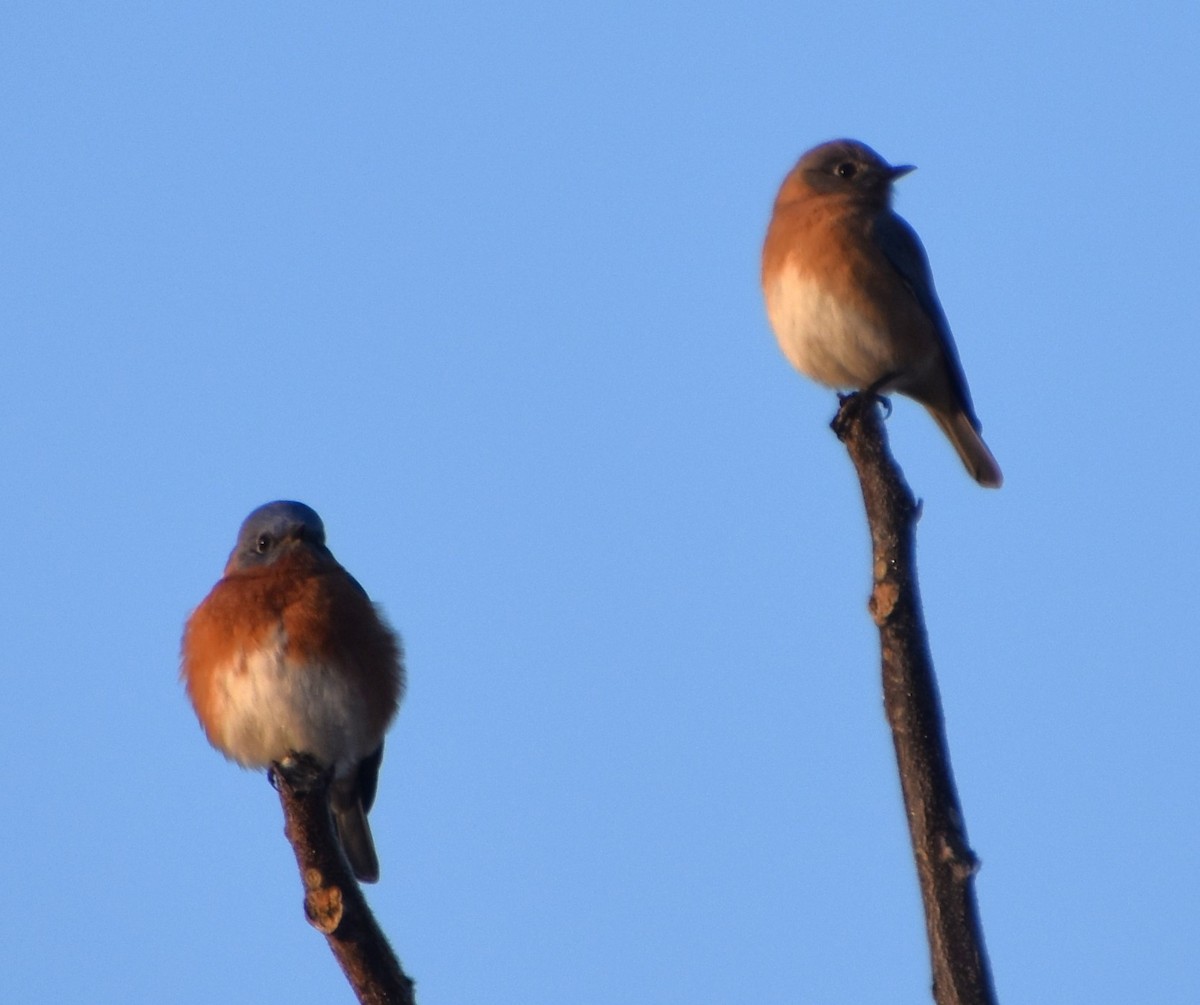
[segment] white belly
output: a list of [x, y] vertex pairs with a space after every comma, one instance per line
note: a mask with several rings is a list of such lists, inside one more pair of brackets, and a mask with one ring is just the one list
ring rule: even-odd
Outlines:
[[364, 736], [365, 707], [361, 694], [342, 676], [321, 663], [297, 664], [285, 659], [282, 632], [256, 651], [243, 653], [217, 672], [217, 702], [212, 719], [222, 724], [221, 735], [214, 740], [226, 755], [246, 767], [264, 768], [292, 753], [310, 753], [325, 765], [337, 764], [341, 776], [373, 749], [372, 738]]
[[895, 350], [886, 328], [880, 327], [866, 315], [846, 306], [841, 300], [830, 295], [817, 283], [795, 268], [787, 268], [764, 290], [768, 317], [782, 351], [795, 368], [815, 381], [836, 388], [865, 388], [896, 369]]

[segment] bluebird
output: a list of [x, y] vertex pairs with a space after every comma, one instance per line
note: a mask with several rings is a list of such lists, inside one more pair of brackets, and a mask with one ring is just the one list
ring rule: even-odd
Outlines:
[[971, 476], [983, 486], [1000, 487], [1002, 471], [984, 442], [952, 335], [936, 294], [926, 254], [914, 230], [891, 209], [892, 183], [915, 168], [891, 165], [865, 144], [842, 138], [807, 151], [781, 184], [765, 239], [762, 263], [762, 282], [768, 317], [783, 353], [797, 370], [824, 385], [880, 393], [895, 391], [921, 402], [948, 438]]
[[406, 683], [401, 642], [358, 582], [337, 562], [326, 545], [324, 525], [315, 510], [296, 501], [273, 501], [254, 510], [243, 523], [221, 579], [188, 619], [183, 636], [181, 674], [197, 715], [212, 746], [245, 768], [273, 770], [306, 753], [334, 772], [329, 797], [340, 844], [356, 876], [365, 883], [378, 880], [378, 861], [367, 818], [375, 796], [385, 733], [395, 715]]

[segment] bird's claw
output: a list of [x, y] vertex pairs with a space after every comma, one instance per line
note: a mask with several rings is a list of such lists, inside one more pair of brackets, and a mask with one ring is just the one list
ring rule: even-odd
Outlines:
[[280, 778], [293, 790], [299, 794], [303, 794], [315, 788], [332, 773], [332, 768], [325, 766], [310, 754], [292, 752], [279, 762], [273, 762], [268, 771], [268, 781], [278, 790]]

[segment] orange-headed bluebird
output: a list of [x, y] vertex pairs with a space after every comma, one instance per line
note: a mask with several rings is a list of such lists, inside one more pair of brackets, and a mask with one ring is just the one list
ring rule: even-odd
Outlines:
[[872, 394], [895, 390], [923, 404], [952, 443], [970, 474], [983, 486], [1000, 487], [1002, 471], [983, 441], [951, 332], [939, 302], [924, 249], [912, 228], [891, 209], [892, 183], [914, 167], [892, 166], [866, 145], [852, 140], [836, 140], [807, 151], [784, 180], [777, 197], [763, 248], [762, 281], [769, 320], [784, 354], [798, 371], [827, 386], [865, 390]]
[[183, 636], [181, 673], [198, 717], [212, 745], [243, 767], [274, 770], [307, 753], [333, 772], [330, 794], [332, 814], [343, 850], [358, 879], [367, 882], [378, 880], [379, 866], [366, 815], [374, 802], [386, 731], [397, 710], [405, 682], [401, 642], [359, 583], [337, 562], [326, 545], [323, 522], [313, 509], [296, 501], [276, 501], [257, 508], [245, 519], [221, 579], [189, 618]]

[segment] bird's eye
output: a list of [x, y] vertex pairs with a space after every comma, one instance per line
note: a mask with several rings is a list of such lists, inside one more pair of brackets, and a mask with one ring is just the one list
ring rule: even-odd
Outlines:
[[852, 162], [842, 162], [835, 167], [835, 174], [839, 177], [845, 179], [852, 179], [857, 173], [857, 166]]
[[272, 542], [270, 535], [266, 534], [261, 534], [256, 541], [256, 551], [260, 554], [264, 554], [270, 549]]

